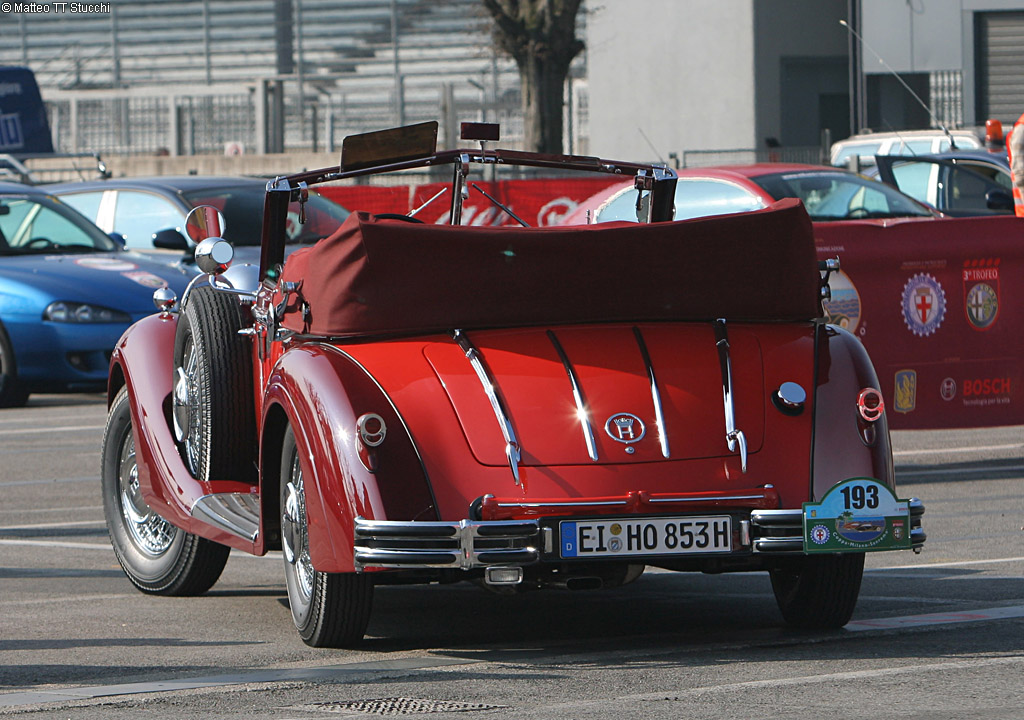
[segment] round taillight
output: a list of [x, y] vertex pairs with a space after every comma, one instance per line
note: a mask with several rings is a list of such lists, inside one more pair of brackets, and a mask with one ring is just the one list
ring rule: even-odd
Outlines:
[[880, 419], [884, 412], [884, 403], [881, 393], [877, 389], [871, 388], [865, 388], [859, 394], [857, 401], [858, 412], [863, 419], [868, 422], [874, 422]]

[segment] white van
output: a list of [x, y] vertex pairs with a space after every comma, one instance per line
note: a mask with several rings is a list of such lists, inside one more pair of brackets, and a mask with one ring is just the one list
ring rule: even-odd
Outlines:
[[[849, 168], [853, 156], [859, 156], [859, 167], [850, 169], [857, 169], [875, 164], [874, 155], [910, 155], [931, 154], [948, 151], [951, 146], [949, 136], [940, 129], [891, 132], [863, 133], [837, 142], [831, 146], [830, 161], [833, 166]], [[957, 149], [976, 149], [984, 147], [982, 139], [972, 131], [956, 130], [949, 133], [954, 137]]]

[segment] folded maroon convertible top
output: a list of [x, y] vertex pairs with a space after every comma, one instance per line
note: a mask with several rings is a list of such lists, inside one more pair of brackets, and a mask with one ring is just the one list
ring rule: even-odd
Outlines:
[[624, 223], [540, 228], [502, 228], [416, 224], [353, 213], [333, 235], [291, 255], [284, 266], [283, 281], [302, 282], [283, 319], [283, 326], [301, 332], [328, 335], [353, 335], [606, 322], [733, 320], [744, 321], [804, 321], [821, 316], [817, 266], [811, 221], [799, 201], [786, 199], [763, 211], [667, 223], [645, 224]]

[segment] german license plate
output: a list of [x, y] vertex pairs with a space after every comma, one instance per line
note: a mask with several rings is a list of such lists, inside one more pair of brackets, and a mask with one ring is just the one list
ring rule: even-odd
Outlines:
[[586, 520], [560, 522], [560, 558], [587, 558], [621, 556], [665, 555], [728, 552], [732, 549], [731, 517], [727, 516], [696, 516], [690, 517]]

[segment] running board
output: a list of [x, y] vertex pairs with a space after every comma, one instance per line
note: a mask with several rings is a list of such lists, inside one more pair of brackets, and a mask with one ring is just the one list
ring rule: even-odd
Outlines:
[[193, 518], [253, 543], [258, 536], [260, 520], [260, 509], [259, 496], [251, 493], [219, 493], [202, 496], [194, 504], [190, 513]]

